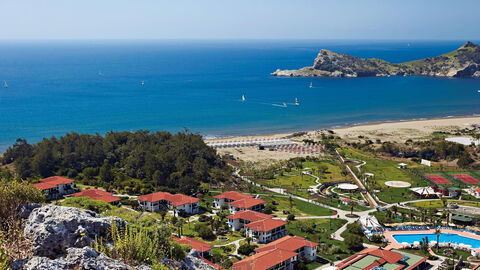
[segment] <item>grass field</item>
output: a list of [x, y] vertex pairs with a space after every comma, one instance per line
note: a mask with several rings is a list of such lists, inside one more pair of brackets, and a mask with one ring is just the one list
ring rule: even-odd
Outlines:
[[[385, 182], [390, 181], [404, 181], [410, 183], [412, 187], [427, 186], [431, 185], [431, 183], [426, 181], [423, 176], [414, 175], [407, 170], [398, 168], [398, 162], [374, 156], [368, 153], [364, 153], [352, 148], [344, 148], [340, 151], [349, 159], [365, 161], [365, 165], [361, 166], [361, 172], [358, 172], [357, 168], [352, 168], [359, 178], [362, 173], [372, 173], [375, 175], [369, 179], [367, 183], [370, 189], [379, 190], [379, 192], [375, 193], [380, 200], [389, 203], [394, 203], [417, 199], [409, 189], [410, 188], [393, 188], [385, 185]], [[414, 164], [410, 164], [411, 166], [415, 166]]]
[[[407, 204], [407, 205], [415, 207], [428, 208], [446, 208], [443, 204], [441, 200], [430, 200], [432, 201], [428, 201], [416, 202]], [[477, 201], [475, 202], [470, 201], [448, 200], [447, 203], [454, 203], [460, 205], [471, 206], [476, 207], [480, 207], [480, 202]]]
[[[272, 187], [279, 187], [292, 188], [296, 187], [301, 189], [310, 187], [308, 186], [316, 185], [314, 177], [308, 175], [302, 174], [302, 171], [308, 171], [312, 174], [320, 178], [320, 182], [324, 183], [345, 181], [349, 180], [349, 177], [342, 174], [342, 170], [338, 161], [332, 160], [323, 160], [321, 161], [307, 161], [300, 163], [302, 164], [301, 168], [294, 168], [290, 169], [284, 168], [276, 173], [274, 179], [268, 179], [262, 180], [262, 184]], [[326, 169], [325, 173], [318, 173], [319, 166], [325, 167]]]
[[284, 210], [289, 212], [297, 216], [328, 216], [333, 214], [332, 210], [322, 207], [300, 200], [293, 198], [291, 204], [288, 197], [281, 196], [261, 195], [263, 196], [259, 196], [267, 202], [267, 203], [271, 203], [275, 202], [278, 204], [274, 206], [278, 209], [273, 213], [275, 216], [284, 217], [288, 215], [283, 213]]
[[288, 222], [287, 227], [288, 233], [298, 236], [304, 237], [309, 240], [319, 243], [318, 254], [323, 257], [330, 260], [335, 261], [339, 258], [347, 258], [352, 253], [342, 241], [330, 239], [330, 235], [344, 225], [348, 221], [340, 219], [313, 219], [311, 220], [299, 220]]

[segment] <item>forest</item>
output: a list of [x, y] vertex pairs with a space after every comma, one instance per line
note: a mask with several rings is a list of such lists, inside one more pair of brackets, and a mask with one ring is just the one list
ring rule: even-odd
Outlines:
[[74, 179], [79, 183], [103, 187], [109, 190], [120, 189], [130, 193], [146, 193], [158, 190], [164, 190], [191, 194], [198, 190], [199, 186], [203, 183], [217, 183], [227, 181], [230, 176], [230, 169], [217, 154], [215, 150], [206, 145], [199, 134], [191, 134], [187, 131], [174, 134], [167, 132], [152, 132], [143, 130], [135, 132], [108, 132], [105, 136], [97, 135], [80, 134], [73, 132], [59, 138], [53, 137], [44, 139], [37, 143], [31, 144], [23, 139], [18, 139], [14, 145], [8, 148], [0, 161], [4, 165], [13, 164], [17, 178], [28, 179], [36, 179], [56, 175], [64, 176]]

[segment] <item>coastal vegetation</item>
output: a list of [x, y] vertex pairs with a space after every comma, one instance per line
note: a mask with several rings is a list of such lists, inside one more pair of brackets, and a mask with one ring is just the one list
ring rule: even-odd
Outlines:
[[173, 134], [162, 132], [136, 131], [138, 132], [108, 132], [105, 136], [71, 133], [59, 138], [46, 138], [36, 144], [29, 144], [26, 140], [18, 139], [14, 145], [8, 148], [2, 159], [2, 164], [13, 164], [18, 178], [38, 178], [56, 175], [62, 175], [92, 186], [99, 186], [109, 190], [119, 190], [131, 194], [144, 194], [156, 190], [167, 190], [191, 194], [198, 190], [201, 183], [219, 183], [227, 181], [230, 177], [230, 170], [212, 148], [208, 147], [203, 141], [200, 135], [187, 132]]

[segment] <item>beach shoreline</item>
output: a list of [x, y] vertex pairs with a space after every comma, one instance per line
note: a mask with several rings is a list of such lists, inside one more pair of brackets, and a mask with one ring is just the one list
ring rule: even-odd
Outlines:
[[[417, 129], [424, 132], [445, 131], [446, 129], [450, 129], [462, 127], [471, 127], [472, 124], [480, 125], [480, 116], [474, 115], [470, 116], [450, 116], [442, 117], [424, 118], [401, 120], [390, 120], [360, 123], [348, 124], [344, 126], [333, 126], [329, 128], [298, 130], [290, 132], [284, 132], [264, 134], [239, 135], [227, 136], [213, 136], [213, 138], [204, 138], [204, 142], [214, 142], [230, 140], [267, 139], [292, 137], [296, 132], [297, 134], [304, 133], [308, 136], [308, 134], [331, 130], [336, 134], [348, 137], [352, 136], [352, 132], [358, 133], [367, 132], [375, 130], [389, 130], [391, 131], [397, 129]], [[409, 137], [418, 137], [418, 134], [410, 134]]]

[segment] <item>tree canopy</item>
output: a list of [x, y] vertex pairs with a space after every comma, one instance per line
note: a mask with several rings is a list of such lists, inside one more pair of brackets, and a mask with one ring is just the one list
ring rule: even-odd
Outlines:
[[55, 175], [62, 175], [94, 185], [102, 186], [106, 188], [127, 186], [137, 192], [142, 188], [144, 192], [162, 189], [167, 189], [187, 193], [193, 193], [202, 182], [213, 182], [224, 181], [229, 178], [229, 169], [217, 155], [215, 150], [205, 144], [200, 135], [184, 132], [173, 134], [165, 132], [136, 131], [138, 132], [108, 132], [105, 136], [81, 134], [73, 132], [59, 138], [53, 137], [30, 145], [26, 140], [20, 139], [12, 146], [8, 148], [2, 160], [3, 164], [14, 163], [17, 175], [21, 178], [37, 178]]

